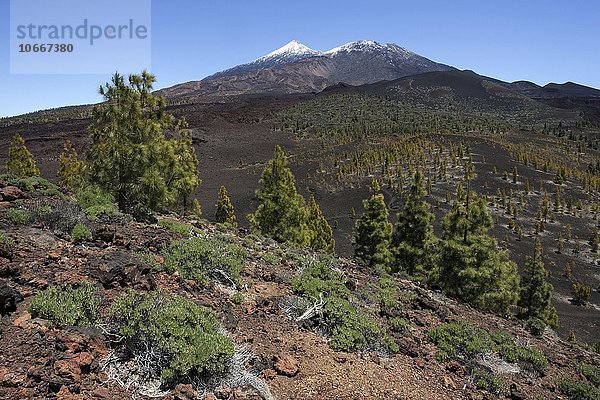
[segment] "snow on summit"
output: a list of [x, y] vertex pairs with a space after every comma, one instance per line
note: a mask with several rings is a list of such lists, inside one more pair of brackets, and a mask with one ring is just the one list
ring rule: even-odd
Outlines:
[[258, 59], [259, 60], [284, 56], [288, 57], [293, 56], [317, 56], [323, 53], [320, 51], [314, 50], [306, 46], [300, 42], [296, 40], [292, 40], [291, 42], [280, 48]]
[[[283, 46], [257, 59], [214, 74], [206, 79], [214, 79], [227, 76], [232, 76], [279, 67], [300, 62], [310, 63], [312, 59], [327, 60], [332, 65], [346, 65], [350, 71], [357, 66], [350, 66], [351, 63], [365, 64], [373, 63], [375, 59], [397, 68], [406, 70], [409, 65], [413, 67], [414, 72], [429, 71], [429, 68], [438, 69], [433, 62], [394, 44], [381, 44], [372, 40], [360, 40], [347, 43], [327, 51], [323, 51], [312, 49], [297, 40], [293, 40]], [[351, 82], [363, 82], [359, 79], [355, 80], [343, 74], [335, 78], [347, 80]], [[392, 79], [398, 74], [389, 76], [384, 74], [380, 77]], [[376, 67], [370, 66], [371, 70]]]

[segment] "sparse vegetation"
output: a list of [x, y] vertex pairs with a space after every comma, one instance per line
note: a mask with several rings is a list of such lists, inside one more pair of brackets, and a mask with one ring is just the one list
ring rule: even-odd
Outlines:
[[29, 223], [32, 219], [32, 215], [30, 211], [22, 209], [16, 208], [11, 208], [6, 211], [7, 218], [14, 224], [19, 225], [24, 225]]
[[219, 323], [212, 311], [200, 306], [189, 300], [179, 296], [168, 297], [157, 291], [145, 295], [131, 291], [114, 301], [110, 311], [110, 323], [115, 332], [125, 338], [127, 347], [133, 354], [144, 358], [150, 373], [163, 379], [176, 382], [188, 380], [196, 376], [210, 375], [223, 373], [229, 360], [234, 353], [234, 345], [232, 340], [218, 331]]
[[165, 270], [170, 273], [177, 271], [182, 277], [196, 280], [202, 284], [207, 284], [210, 278], [235, 286], [239, 285], [240, 274], [245, 262], [247, 254], [245, 250], [225, 236], [221, 235], [213, 237], [201, 236], [178, 240], [170, 244], [163, 252]]
[[330, 345], [334, 350], [343, 351], [356, 351], [379, 350], [396, 352], [398, 348], [396, 343], [389, 338], [386, 333], [368, 313], [350, 301], [351, 292], [345, 285], [345, 279], [342, 274], [333, 269], [334, 265], [332, 257], [320, 256], [316, 258], [304, 258], [302, 276], [293, 279], [292, 286], [295, 292], [304, 296], [312, 303], [319, 304], [320, 310], [311, 317], [317, 318], [317, 324], [330, 337]]
[[75, 288], [68, 286], [52, 286], [41, 292], [34, 297], [30, 304], [29, 309], [32, 315], [47, 319], [60, 326], [91, 326], [95, 324], [99, 315], [99, 308], [102, 298], [96, 287], [88, 283]]
[[76, 191], [75, 196], [76, 201], [79, 206], [84, 212], [89, 220], [95, 221], [104, 216], [109, 217], [117, 215], [118, 211], [114, 201], [113, 196], [96, 186], [87, 186]]
[[77, 223], [73, 228], [71, 232], [71, 239], [76, 243], [85, 241], [93, 239], [92, 238], [92, 233], [89, 228], [85, 225], [81, 223]]
[[201, 232], [199, 229], [190, 224], [185, 222], [181, 222], [173, 219], [167, 218], [163, 218], [158, 221], [159, 226], [168, 230], [172, 232], [178, 233], [187, 237], [192, 234], [196, 234]]
[[532, 370], [543, 374], [549, 363], [540, 349], [532, 346], [521, 346], [517, 345], [514, 338], [507, 333], [501, 331], [492, 333], [465, 322], [453, 322], [431, 329], [428, 333], [429, 337], [438, 347], [436, 358], [440, 361], [458, 358], [473, 359], [480, 354], [495, 353], [508, 362], [521, 364]]

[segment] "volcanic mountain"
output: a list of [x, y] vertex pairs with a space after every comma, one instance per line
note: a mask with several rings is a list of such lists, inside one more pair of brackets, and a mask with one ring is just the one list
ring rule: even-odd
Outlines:
[[395, 44], [381, 44], [374, 41], [366, 40], [351, 42], [324, 52], [312, 49], [294, 40], [286, 45], [254, 61], [219, 72], [202, 80], [184, 83], [162, 90], [162, 94], [170, 98], [213, 95], [235, 95], [253, 93], [301, 93], [321, 91], [328, 86], [342, 82], [353, 85], [359, 85], [394, 79], [427, 72], [455, 70], [453, 67], [435, 62], [412, 52]]

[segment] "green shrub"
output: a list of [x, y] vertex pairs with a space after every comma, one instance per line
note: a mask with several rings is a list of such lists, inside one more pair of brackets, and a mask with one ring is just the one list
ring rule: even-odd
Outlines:
[[94, 221], [98, 220], [102, 216], [113, 216], [118, 214], [118, 210], [114, 201], [114, 197], [95, 186], [88, 186], [77, 191], [75, 195], [76, 201], [86, 215], [89, 220]]
[[0, 177], [6, 181], [10, 184], [18, 187], [24, 191], [31, 192], [37, 190], [43, 191], [44, 195], [61, 194], [59, 187], [45, 179], [41, 177], [37, 176], [26, 177], [22, 177], [12, 174], [4, 174], [0, 176]]
[[87, 283], [77, 288], [73, 288], [68, 286], [51, 286], [34, 297], [30, 304], [29, 309], [32, 315], [47, 319], [58, 325], [63, 326], [71, 325], [76, 326], [93, 326], [97, 319], [99, 307], [102, 300], [101, 296], [94, 285]]
[[132, 349], [134, 353], [143, 354], [150, 363], [154, 373], [164, 379], [186, 378], [206, 374], [216, 374], [224, 372], [228, 362], [235, 350], [233, 340], [218, 332], [219, 324], [215, 314], [210, 310], [200, 306], [185, 298], [178, 296], [168, 298], [156, 291], [145, 295], [131, 291], [114, 302], [110, 311], [110, 320], [115, 331], [126, 338], [128, 348]]
[[490, 335], [495, 345], [495, 349], [504, 360], [513, 363], [518, 363], [543, 374], [549, 364], [543, 352], [538, 348], [533, 346], [518, 346], [511, 335], [505, 332], [500, 331]]
[[471, 373], [473, 381], [475, 385], [478, 389], [486, 391], [497, 395], [501, 395], [508, 394], [508, 392], [506, 384], [502, 378], [490, 372], [488, 372], [479, 368], [474, 368]]
[[547, 369], [548, 362], [542, 351], [533, 346], [518, 346], [511, 335], [501, 331], [491, 334], [487, 330], [479, 328], [465, 322], [452, 322], [427, 331], [430, 339], [439, 347], [436, 357], [440, 362], [455, 358], [465, 358], [469, 360], [482, 353], [497, 353], [505, 360], [512, 363], [518, 363], [524, 367], [542, 373]]
[[185, 223], [171, 219], [162, 219], [158, 221], [158, 225], [172, 232], [178, 233], [189, 237], [191, 233], [198, 233], [202, 232], [199, 229], [188, 223]]
[[43, 203], [36, 206], [33, 211], [33, 215], [36, 220], [41, 219], [42, 219], [49, 213], [53, 211], [53, 207], [49, 204], [47, 203]]
[[600, 391], [590, 383], [581, 381], [577, 381], [566, 378], [562, 378], [558, 383], [558, 390], [567, 396], [569, 400], [600, 400]]
[[392, 329], [396, 332], [410, 331], [410, 324], [406, 319], [399, 317], [394, 317], [389, 319], [390, 325], [391, 323]]
[[8, 245], [12, 245], [13, 244], [13, 240], [7, 234], [1, 233], [0, 234], [0, 242]]
[[232, 296], [232, 301], [236, 304], [240, 305], [243, 304], [244, 300], [244, 297], [242, 293], [238, 291], [236, 291]]
[[354, 306], [349, 301], [335, 297], [329, 297], [325, 306], [325, 324], [331, 328], [330, 346], [335, 350], [348, 352], [354, 351], [377, 350], [384, 336], [384, 331], [374, 320]]
[[92, 239], [92, 233], [89, 228], [85, 225], [81, 223], [77, 223], [73, 228], [71, 232], [71, 238], [73, 242], [80, 242], [90, 240]]
[[310, 303], [322, 298], [325, 302], [322, 312], [317, 317], [317, 323], [330, 339], [330, 345], [334, 350], [350, 352], [355, 351], [382, 350], [394, 352], [398, 352], [398, 346], [366, 311], [351, 303], [349, 299], [351, 292], [345, 285], [345, 277], [340, 273], [334, 270], [334, 259], [330, 256], [321, 254], [317, 256], [305, 256], [300, 258], [302, 276], [292, 279], [292, 287], [295, 292], [308, 298]]
[[6, 211], [6, 215], [13, 224], [22, 225], [28, 224], [31, 220], [32, 216], [31, 212], [27, 211], [28, 210], [13, 208], [11, 208]]
[[338, 297], [345, 298], [350, 294], [350, 290], [345, 286], [345, 277], [340, 273], [333, 269], [334, 263], [334, 258], [326, 255], [319, 255], [317, 256], [307, 256], [301, 259], [301, 267], [303, 271], [301, 276], [292, 279], [292, 287], [295, 292], [303, 294], [314, 300], [319, 299], [321, 295], [324, 297]]
[[276, 265], [280, 260], [280, 259], [275, 253], [271, 252], [266, 252], [266, 253], [262, 255], [262, 259], [267, 263], [270, 265]]
[[469, 359], [473, 358], [479, 354], [491, 351], [493, 347], [493, 342], [488, 332], [465, 322], [453, 323], [455, 322], [443, 325], [428, 331], [428, 336], [438, 347], [438, 351], [435, 358], [439, 361], [444, 361], [455, 358], [463, 357]]
[[52, 188], [44, 189], [42, 192], [43, 195], [47, 197], [51, 197], [58, 196], [63, 197], [63, 194], [58, 187], [54, 187]]
[[383, 314], [389, 314], [398, 308], [398, 293], [397, 286], [391, 277], [385, 275], [380, 279], [379, 284], [379, 301], [381, 310]]
[[244, 246], [250, 249], [254, 250], [258, 250], [260, 247], [260, 243], [261, 237], [253, 233], [249, 234], [244, 237], [242, 242]]
[[182, 277], [194, 279], [201, 283], [207, 283], [210, 276], [219, 279], [232, 280], [236, 286], [239, 282], [239, 277], [247, 257], [247, 252], [225, 236], [217, 236], [213, 237], [195, 237], [174, 241], [163, 253], [165, 270], [170, 273], [177, 271]]
[[600, 389], [600, 367], [595, 365], [587, 364], [577, 364], [577, 371], [584, 375], [588, 381]]
[[546, 323], [542, 320], [538, 318], [531, 318], [526, 322], [526, 326], [530, 332], [532, 334], [536, 336], [541, 336], [544, 332], [546, 327]]

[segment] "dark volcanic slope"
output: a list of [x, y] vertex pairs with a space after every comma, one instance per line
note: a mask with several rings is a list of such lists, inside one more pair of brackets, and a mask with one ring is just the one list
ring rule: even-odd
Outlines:
[[516, 91], [522, 94], [535, 98], [547, 99], [569, 97], [593, 97], [600, 98], [600, 90], [575, 83], [571, 82], [567, 82], [562, 84], [554, 83], [549, 83], [543, 87], [527, 81], [518, 81], [506, 85]]
[[412, 104], [418, 107], [425, 107], [439, 111], [458, 112], [469, 114], [486, 113], [497, 116], [539, 123], [541, 119], [550, 117], [563, 118], [572, 117], [572, 113], [568, 111], [550, 107], [546, 104], [522, 94], [507, 87], [500, 81], [477, 74], [471, 71], [438, 71], [409, 76], [390, 81], [383, 81], [372, 84], [355, 87], [344, 85], [337, 85], [327, 88], [328, 93], [357, 93], [381, 96]]

